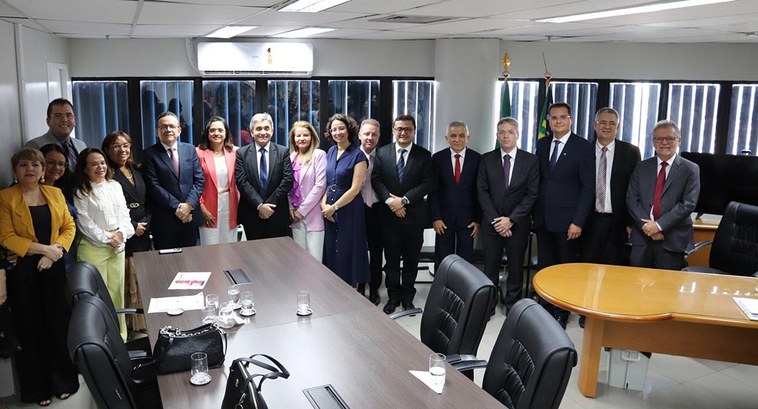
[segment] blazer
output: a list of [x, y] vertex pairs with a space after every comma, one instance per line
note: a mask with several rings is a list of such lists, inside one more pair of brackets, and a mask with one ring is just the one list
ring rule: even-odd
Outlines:
[[[677, 154], [667, 176], [660, 202], [661, 214], [656, 221], [663, 231], [664, 239], [662, 244], [664, 249], [674, 252], [683, 252], [693, 247], [694, 235], [691, 217], [698, 200], [700, 189], [699, 166]], [[633, 245], [647, 245], [652, 239], [648, 238], [641, 230], [643, 223], [641, 219], [650, 219], [654, 198], [655, 187], [657, 179], [657, 160], [655, 156], [637, 164], [631, 176], [626, 197], [627, 206], [634, 223], [631, 236]]]
[[[312, 156], [310, 164], [300, 170], [300, 179], [298, 180], [300, 193], [303, 200], [297, 209], [305, 218], [307, 231], [324, 231], [324, 219], [321, 213], [320, 207], [320, 203], [326, 189], [326, 152], [320, 149], [315, 149]], [[294, 163], [297, 153], [293, 152], [289, 154], [291, 163]], [[289, 209], [294, 209], [290, 202]], [[291, 224], [294, 226], [300, 222]]]
[[[201, 168], [204, 176], [205, 182], [200, 201], [212, 215], [216, 218], [218, 214], [218, 196], [219, 184], [215, 167], [214, 153], [212, 149], [200, 149], [199, 146], [196, 150]], [[239, 193], [234, 175], [235, 171], [236, 153], [236, 146], [231, 152], [224, 149], [224, 154], [227, 170], [227, 183], [229, 190], [229, 229], [233, 229], [238, 225], [237, 221], [237, 217], [239, 198]]]
[[144, 159], [143, 174], [148, 194], [153, 206], [153, 216], [150, 229], [155, 232], [168, 232], [184, 230], [187, 226], [175, 216], [175, 212], [180, 203], [187, 203], [193, 206], [191, 226], [195, 227], [200, 226], [203, 222], [202, 214], [199, 207], [199, 202], [204, 186], [204, 178], [194, 146], [187, 143], [177, 142], [177, 149], [179, 153], [179, 175], [177, 175], [170, 159], [161, 142], [155, 144], [144, 151]]
[[539, 164], [536, 156], [528, 152], [518, 149], [514, 160], [509, 186], [504, 188], [505, 184], [500, 147], [483, 155], [478, 171], [477, 188], [478, 197], [482, 210], [482, 230], [490, 234], [497, 234], [491, 224], [496, 217], [505, 216], [509, 217], [515, 226], [524, 226], [531, 230], [531, 216], [533, 208], [538, 196], [539, 180]]
[[611, 172], [610, 183], [610, 197], [612, 209], [612, 223], [616, 229], [623, 229], [633, 224], [628, 212], [626, 202], [626, 192], [632, 172], [641, 159], [639, 148], [632, 144], [616, 139], [615, 142], [615, 149]]
[[[44, 146], [48, 144], [54, 144], [63, 147], [58, 139], [58, 138], [48, 131], [44, 134], [27, 142], [24, 146], [39, 149]], [[70, 137], [73, 144], [78, 153], [87, 148], [86, 144], [83, 140], [72, 137]]]
[[448, 228], [464, 229], [472, 222], [481, 222], [481, 211], [477, 197], [477, 172], [481, 158], [479, 153], [471, 149], [466, 149], [459, 181], [456, 185], [450, 147], [435, 153], [432, 157], [434, 176], [434, 187], [428, 197], [431, 220], [442, 220]]
[[[148, 232], [152, 218], [152, 208], [151, 204], [147, 199], [146, 187], [143, 177], [142, 172], [134, 166], [130, 166], [134, 183], [134, 185], [128, 180], [119, 167], [113, 165], [113, 179], [121, 184], [126, 203], [129, 210], [132, 226], [136, 229], [138, 222], [146, 222]], [[146, 231], [142, 236], [133, 236], [127, 241], [126, 248], [126, 255], [130, 256], [133, 252], [150, 250], [151, 245], [149, 233]]]
[[[19, 256], [25, 256], [34, 242], [38, 242], [35, 234], [30, 211], [24, 199], [23, 194], [19, 185], [15, 185], [0, 191], [0, 244]], [[59, 242], [68, 252], [76, 232], [76, 225], [70, 213], [65, 199], [60, 189], [52, 186], [40, 185], [40, 189], [48, 204], [51, 215], [51, 244]]]
[[409, 200], [409, 204], [405, 206], [406, 210], [406, 217], [400, 218], [393, 215], [388, 206], [383, 206], [385, 214], [384, 221], [388, 223], [397, 223], [405, 225], [424, 226], [431, 222], [428, 218], [428, 207], [424, 197], [432, 191], [434, 184], [434, 174], [430, 151], [414, 143], [406, 159], [404, 180], [400, 182], [398, 177], [396, 165], [396, 144], [392, 143], [384, 146], [377, 150], [372, 173], [372, 185], [381, 202], [385, 202], [393, 194], [399, 197], [405, 197]]
[[535, 208], [535, 227], [540, 228], [544, 226], [549, 232], [560, 233], [567, 232], [571, 223], [583, 228], [594, 206], [595, 196], [595, 164], [594, 147], [592, 143], [572, 132], [564, 147], [554, 169], [550, 169], [549, 163], [553, 138], [547, 137], [539, 139], [537, 143], [536, 152], [540, 167], [540, 184], [538, 197]]
[[240, 203], [241, 207], [247, 206], [245, 217], [257, 216], [257, 207], [263, 203], [275, 204], [277, 207], [272, 218], [285, 226], [289, 226], [288, 201], [287, 196], [293, 185], [293, 178], [288, 149], [283, 146], [270, 142], [268, 146], [268, 183], [266, 192], [261, 191], [259, 179], [257, 155], [258, 144], [253, 143], [240, 148], [236, 151], [235, 174], [236, 183], [240, 194]]

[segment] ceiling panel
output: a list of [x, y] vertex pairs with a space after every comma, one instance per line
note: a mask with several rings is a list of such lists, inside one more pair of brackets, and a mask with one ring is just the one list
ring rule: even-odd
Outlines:
[[243, 25], [294, 25], [307, 26], [322, 25], [330, 23], [353, 19], [361, 17], [361, 14], [351, 13], [325, 12], [315, 13], [302, 13], [280, 12], [269, 9], [261, 11], [258, 15], [239, 20], [236, 24]]
[[235, 23], [248, 17], [266, 10], [263, 8], [253, 7], [203, 5], [177, 4], [145, 2], [137, 22], [139, 24], [154, 24], [158, 25], [163, 24], [175, 25], [180, 24], [192, 25], [197, 24], [214, 24], [225, 25]]
[[183, 38], [188, 36], [204, 36], [222, 27], [218, 25], [194, 25], [190, 27], [183, 25], [164, 25], [140, 24], [135, 26], [133, 35], [138, 36], [148, 36], [171, 37]]
[[137, 8], [137, 2], [133, 1], [109, 0], [83, 0], [67, 1], [63, 4], [57, 1], [41, 0], [4, 0], [27, 15], [35, 19], [91, 22], [106, 23], [131, 23]]
[[403, 13], [414, 8], [430, 4], [438, 3], [441, 0], [353, 0], [330, 9], [329, 11], [361, 13], [368, 14], [396, 14]]
[[92, 23], [68, 21], [51, 21], [39, 20], [46, 28], [56, 34], [63, 36], [70, 34], [89, 35], [103, 38], [107, 35], [129, 35], [131, 24], [125, 24]]

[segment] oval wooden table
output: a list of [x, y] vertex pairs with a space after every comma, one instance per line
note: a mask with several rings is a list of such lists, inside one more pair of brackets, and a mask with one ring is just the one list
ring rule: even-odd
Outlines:
[[536, 292], [546, 300], [557, 306], [586, 316], [579, 370], [579, 390], [587, 397], [596, 397], [601, 348], [608, 347], [758, 365], [758, 321], [750, 321], [735, 302], [732, 297], [758, 298], [758, 278], [582, 263], [571, 263], [552, 266], [541, 270], [534, 277], [533, 285]]

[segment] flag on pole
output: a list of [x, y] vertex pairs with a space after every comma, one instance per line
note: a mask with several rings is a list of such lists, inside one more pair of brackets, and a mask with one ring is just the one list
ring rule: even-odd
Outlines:
[[508, 80], [507, 82], [507, 77], [503, 84], [503, 88], [501, 104], [500, 109], [500, 118], [511, 117], [511, 101]]
[[550, 81], [548, 78], [546, 81], [546, 89], [547, 87], [546, 97], [544, 101], [539, 120], [537, 133], [538, 139], [540, 139], [550, 134], [550, 130], [548, 120], [548, 110], [550, 106], [553, 102], [552, 90], [550, 86]]

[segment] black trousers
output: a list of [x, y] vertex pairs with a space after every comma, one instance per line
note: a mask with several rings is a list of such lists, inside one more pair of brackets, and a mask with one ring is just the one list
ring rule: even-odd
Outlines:
[[625, 249], [625, 244], [627, 240], [626, 230], [624, 226], [617, 226], [610, 214], [598, 214], [593, 212], [590, 216], [587, 227], [583, 230], [581, 238], [582, 255], [581, 259], [586, 262], [593, 263], [617, 265], [629, 265], [628, 253]]
[[493, 282], [497, 288], [499, 285], [499, 274], [503, 248], [505, 248], [508, 261], [508, 272], [506, 280], [505, 302], [506, 314], [511, 308], [521, 297], [523, 285], [523, 268], [525, 252], [528, 244], [530, 230], [527, 228], [520, 228], [515, 225], [512, 229], [513, 235], [507, 238], [503, 237], [498, 234], [491, 233], [483, 235], [484, 266], [484, 272]]
[[79, 387], [77, 371], [71, 361], [67, 349], [67, 337], [70, 318], [70, 308], [65, 299], [66, 275], [63, 260], [56, 261], [50, 269], [37, 272], [37, 264], [42, 256], [33, 255], [20, 258], [16, 267], [7, 271], [8, 301], [12, 310], [13, 320], [21, 350], [16, 353], [16, 367], [20, 389], [20, 397], [23, 402], [36, 403], [64, 393], [75, 393]]
[[467, 261], [473, 262], [473, 246], [474, 240], [471, 236], [472, 229], [465, 226], [459, 227], [449, 226], [442, 235], [435, 234], [435, 272], [444, 258], [451, 254], [456, 254]]
[[631, 265], [637, 267], [643, 267], [673, 270], [680, 270], [686, 266], [683, 252], [672, 252], [663, 248], [663, 242], [649, 239], [647, 245], [643, 246], [633, 246], [631, 253]]
[[152, 232], [153, 240], [153, 245], [156, 250], [164, 249], [177, 248], [192, 247], [197, 245], [199, 238], [199, 231], [198, 227], [189, 226], [183, 227], [180, 230], [171, 232], [165, 231], [160, 232], [156, 231]]
[[[572, 240], [567, 240], [567, 231], [561, 232], [552, 232], [543, 226], [537, 231], [538, 239], [538, 263], [540, 269], [559, 264], [577, 262], [579, 259], [580, 242], [581, 238]], [[553, 315], [559, 315], [568, 316], [569, 312], [550, 303], [540, 297], [539, 303], [549, 312]]]
[[[366, 237], [369, 251], [369, 258], [370, 278], [369, 289], [370, 293], [377, 293], [381, 285], [382, 279], [383, 243], [382, 224], [382, 220], [380, 203], [376, 202], [372, 208], [364, 205], [365, 213]], [[358, 283], [358, 291], [364, 294], [365, 288], [365, 283]]]
[[415, 285], [421, 248], [423, 244], [423, 233], [424, 229], [422, 225], [404, 225], [397, 223], [386, 223], [383, 227], [384, 249], [386, 261], [385, 269], [386, 277], [386, 285], [390, 302], [398, 302], [411, 303], [416, 293]]

